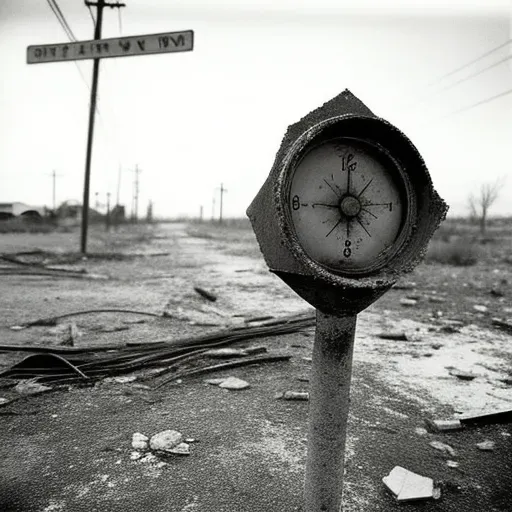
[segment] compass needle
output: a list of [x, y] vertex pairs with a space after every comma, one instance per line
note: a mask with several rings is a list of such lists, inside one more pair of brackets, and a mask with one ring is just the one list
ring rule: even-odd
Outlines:
[[338, 193], [336, 191], [326, 179], [325, 181], [325, 177], [323, 180], [328, 186], [336, 196], [337, 197], [338, 197]]
[[342, 221], [342, 219], [341, 217], [338, 221], [326, 235], [326, 238], [329, 237], [329, 236], [336, 228]]
[[357, 197], [359, 197], [363, 194], [373, 181], [373, 178], [372, 178], [359, 193]]
[[360, 217], [356, 217], [356, 219], [357, 221], [364, 230], [368, 235], [371, 239], [371, 235], [359, 218]]

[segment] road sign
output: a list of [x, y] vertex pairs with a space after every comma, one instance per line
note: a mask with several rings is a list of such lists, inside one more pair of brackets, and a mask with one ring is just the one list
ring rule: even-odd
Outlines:
[[143, 55], [163, 53], [193, 51], [194, 34], [192, 30], [161, 33], [157, 34], [104, 39], [57, 44], [32, 45], [27, 48], [27, 64], [89, 59]]

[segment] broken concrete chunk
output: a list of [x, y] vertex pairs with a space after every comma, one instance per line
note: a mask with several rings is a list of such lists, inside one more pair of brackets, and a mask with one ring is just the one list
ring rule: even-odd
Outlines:
[[377, 335], [379, 338], [384, 339], [402, 341], [408, 341], [408, 338], [405, 332], [382, 332]]
[[143, 434], [137, 432], [132, 435], [132, 446], [135, 450], [139, 450], [143, 451], [148, 449], [149, 442], [149, 438]]
[[171, 453], [181, 455], [190, 455], [189, 443], [182, 442], [173, 448], [169, 450], [167, 450]]
[[53, 388], [52, 387], [46, 386], [32, 380], [29, 380], [24, 382], [22, 381], [18, 383], [14, 389], [17, 392], [22, 395], [30, 395], [37, 394], [49, 391]]
[[449, 445], [441, 442], [439, 441], [433, 441], [429, 443], [430, 446], [451, 456], [454, 457], [456, 454], [455, 450]]
[[411, 307], [416, 306], [416, 305], [418, 301], [415, 299], [402, 298], [401, 300], [400, 298], [400, 305], [401, 305], [405, 307]]
[[239, 390], [244, 389], [249, 387], [250, 385], [249, 383], [241, 379], [234, 377], [228, 377], [228, 378], [223, 381], [223, 382], [219, 384], [219, 387], [222, 388], [232, 390]]
[[434, 481], [430, 478], [421, 476], [399, 466], [395, 466], [388, 476], [383, 478], [383, 482], [391, 491], [396, 497], [398, 501], [408, 501], [434, 498]]
[[474, 379], [478, 376], [468, 371], [461, 370], [454, 368], [453, 368], [449, 370], [450, 375], [457, 377], [458, 379], [465, 380], [469, 381]]
[[482, 305], [475, 305], [474, 304], [473, 309], [478, 312], [484, 313], [488, 311], [488, 308], [486, 306]]
[[425, 422], [431, 431], [436, 432], [450, 431], [459, 430], [463, 428], [462, 424], [461, 424], [459, 419], [437, 420], [439, 419], [426, 419]]
[[309, 393], [307, 392], [287, 391], [283, 393], [282, 398], [285, 400], [301, 400], [305, 401], [309, 400]]
[[483, 451], [493, 451], [495, 447], [495, 443], [493, 441], [489, 440], [485, 440], [485, 441], [478, 443], [477, 444], [478, 449], [482, 450]]
[[132, 453], [131, 451], [130, 458], [132, 460], [138, 460], [142, 458], [143, 456], [144, 455], [140, 452], [138, 451], [133, 451]]
[[456, 461], [451, 460], [447, 460], [446, 463], [448, 467], [453, 468], [457, 468], [459, 467], [459, 463]]
[[166, 430], [158, 433], [152, 436], [149, 443], [152, 450], [169, 451], [181, 443], [183, 438], [182, 434], [180, 432], [173, 430]]

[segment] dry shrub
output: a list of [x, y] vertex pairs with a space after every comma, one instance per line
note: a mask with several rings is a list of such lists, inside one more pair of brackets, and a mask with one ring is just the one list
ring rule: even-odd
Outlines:
[[481, 256], [481, 251], [476, 240], [465, 238], [460, 238], [449, 241], [437, 240], [432, 240], [428, 248], [426, 259], [426, 263], [437, 263], [458, 266], [471, 266], [477, 263]]

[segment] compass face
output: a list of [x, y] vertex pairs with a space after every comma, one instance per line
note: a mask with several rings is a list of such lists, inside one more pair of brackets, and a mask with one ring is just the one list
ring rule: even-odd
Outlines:
[[294, 230], [299, 243], [306, 254], [319, 264], [335, 272], [343, 274], [365, 274], [381, 268], [399, 249], [405, 237], [405, 229], [409, 208], [403, 175], [394, 160], [380, 148], [356, 139], [344, 138], [334, 138], [323, 142], [309, 149], [293, 169], [288, 191], [287, 201]]

